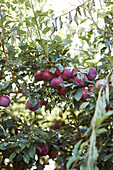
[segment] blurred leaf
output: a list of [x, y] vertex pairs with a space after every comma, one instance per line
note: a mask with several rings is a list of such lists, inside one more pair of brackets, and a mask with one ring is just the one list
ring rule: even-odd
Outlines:
[[32, 159], [35, 155], [36, 151], [36, 147], [31, 145], [30, 144], [29, 153], [29, 154]]
[[82, 95], [81, 87], [80, 89], [79, 87], [76, 93], [75, 92], [74, 98], [78, 101], [81, 99]]

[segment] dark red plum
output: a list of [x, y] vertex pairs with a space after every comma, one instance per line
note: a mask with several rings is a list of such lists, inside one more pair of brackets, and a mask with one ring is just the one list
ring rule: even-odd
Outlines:
[[72, 75], [71, 71], [67, 68], [64, 68], [63, 72], [60, 74], [62, 75], [60, 75], [63, 80], [69, 80], [70, 79]]
[[65, 87], [61, 87], [58, 91], [60, 95], [66, 96], [65, 95], [65, 93], [69, 90]]
[[51, 82], [51, 86], [56, 89], [59, 88], [59, 84], [63, 83], [63, 79], [60, 77], [56, 78], [53, 78]]
[[88, 84], [89, 83], [85, 81], [89, 79], [87, 77], [86, 75], [83, 79], [82, 77], [81, 79], [76, 76], [75, 80], [76, 84], [80, 87], [86, 87]]
[[60, 127], [59, 123], [56, 123], [53, 125], [53, 129], [59, 129]]
[[87, 93], [90, 92], [86, 89], [82, 89], [82, 94], [81, 101], [86, 102], [86, 99], [90, 97], [91, 96]]
[[39, 71], [41, 70], [36, 70], [35, 75], [34, 75], [36, 80], [39, 81], [43, 80], [42, 77], [42, 72]]
[[41, 152], [37, 147], [36, 150], [36, 154], [39, 156], [43, 156], [47, 155], [48, 151], [48, 147], [45, 145], [39, 145], [40, 149], [41, 147]]
[[87, 76], [88, 78], [88, 80], [94, 80], [96, 78], [97, 74], [97, 72], [95, 68], [91, 67], [89, 67], [89, 72]]
[[37, 103], [34, 107], [29, 101], [28, 99], [27, 104], [27, 108], [32, 111], [33, 111], [37, 110], [40, 106], [40, 102], [37, 98], [36, 101]]
[[7, 107], [10, 105], [11, 101], [9, 97], [7, 96], [1, 96], [0, 99], [0, 106]]
[[53, 75], [48, 69], [43, 72], [42, 73], [42, 79], [45, 81], [51, 81], [53, 79]]
[[57, 68], [54, 74], [55, 77], [57, 77], [61, 75], [61, 71]]
[[73, 67], [72, 72], [72, 78], [75, 78], [76, 76], [77, 75], [73, 73], [77, 73], [77, 72]]

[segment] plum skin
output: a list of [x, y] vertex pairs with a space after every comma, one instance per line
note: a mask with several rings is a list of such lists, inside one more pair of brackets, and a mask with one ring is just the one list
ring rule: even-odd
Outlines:
[[38, 81], [44, 80], [42, 78], [42, 72], [39, 71], [41, 70], [36, 70], [35, 73], [35, 79]]
[[11, 101], [9, 97], [7, 96], [1, 96], [0, 99], [0, 106], [7, 107], [10, 105]]
[[86, 89], [82, 89], [82, 94], [81, 101], [86, 102], [86, 99], [90, 97], [91, 96], [87, 93], [90, 92]]
[[61, 87], [58, 91], [60, 95], [66, 96], [65, 95], [65, 93], [69, 90], [65, 87]]
[[72, 72], [72, 78], [75, 78], [76, 76], [77, 75], [73, 73], [77, 73], [77, 72], [73, 67]]
[[60, 74], [62, 75], [60, 75], [63, 80], [67, 80], [71, 78], [72, 77], [72, 73], [71, 72], [68, 68], [64, 68], [63, 72]]
[[57, 68], [54, 74], [55, 77], [57, 77], [61, 75], [61, 71]]
[[56, 123], [53, 125], [53, 129], [59, 129], [60, 127], [59, 123]]
[[95, 68], [91, 67], [89, 67], [89, 72], [87, 76], [88, 78], [88, 80], [94, 80], [96, 78], [97, 74], [97, 72]]
[[53, 75], [48, 69], [42, 72], [42, 79], [45, 81], [51, 81], [53, 79]]
[[43, 156], [47, 155], [48, 151], [48, 147], [45, 145], [39, 145], [40, 149], [41, 147], [41, 152], [37, 147], [36, 150], [36, 154], [39, 156]]
[[28, 99], [27, 103], [27, 108], [32, 111], [33, 111], [37, 110], [40, 106], [40, 101], [37, 99], [36, 98], [37, 103], [34, 107], [29, 101]]
[[86, 76], [82, 79], [81, 79], [76, 76], [75, 80], [76, 84], [80, 87], [85, 87], [89, 84], [85, 81], [88, 80], [87, 76]]
[[53, 78], [51, 82], [51, 86], [56, 89], [59, 87], [59, 84], [63, 83], [63, 79], [60, 77], [56, 78]]

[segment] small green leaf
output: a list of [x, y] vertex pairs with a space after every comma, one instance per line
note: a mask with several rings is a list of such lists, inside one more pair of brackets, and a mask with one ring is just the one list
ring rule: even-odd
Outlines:
[[35, 155], [36, 151], [36, 147], [31, 145], [30, 144], [29, 153], [29, 154], [32, 159]]
[[9, 160], [12, 161], [16, 155], [16, 152], [14, 152], [9, 156]]
[[53, 67], [49, 69], [50, 72], [54, 74], [56, 70], [57, 69]]
[[89, 104], [89, 102], [85, 102], [81, 104], [83, 105], [80, 106], [80, 109], [82, 109], [86, 108]]
[[81, 98], [82, 96], [82, 92], [80, 87], [75, 94], [74, 97], [78, 102]]
[[69, 13], [69, 23], [70, 25], [72, 21], [72, 17], [70, 11]]

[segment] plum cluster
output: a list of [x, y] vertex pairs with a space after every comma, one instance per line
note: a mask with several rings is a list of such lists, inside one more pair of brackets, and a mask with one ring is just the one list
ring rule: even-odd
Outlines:
[[[88, 68], [89, 70], [87, 75], [84, 75], [84, 77], [81, 77], [81, 74], [78, 75], [77, 73], [82, 69], [81, 67], [77, 67], [78, 71], [73, 68], [71, 72], [68, 68], [64, 68], [62, 72], [57, 68], [56, 69], [54, 73], [54, 74], [50, 72], [48, 68], [45, 71], [41, 72], [40, 70], [36, 70], [34, 76], [37, 82], [38, 81], [42, 81], [42, 80], [46, 82], [50, 82], [52, 88], [56, 89], [60, 95], [66, 96], [64, 95], [68, 92], [68, 88], [67, 88], [64, 86], [61, 85], [64, 84], [64, 85], [69, 83], [75, 81], [75, 84], [79, 87], [83, 88], [88, 86], [88, 80], [92, 81], [93, 80], [96, 78], [97, 74], [97, 72], [95, 68], [91, 67]], [[37, 110], [40, 106], [41, 105], [46, 105], [47, 103], [48, 102], [43, 100], [43, 98], [40, 102], [39, 99], [36, 99], [36, 104], [34, 107], [30, 102], [28, 98], [26, 105], [29, 110], [33, 111]], [[9, 97], [7, 96], [1, 96], [0, 99], [0, 106], [7, 107], [8, 107], [11, 102]], [[81, 101], [85, 102], [86, 100], [89, 96], [89, 91], [85, 89], [82, 89], [82, 94]]]

